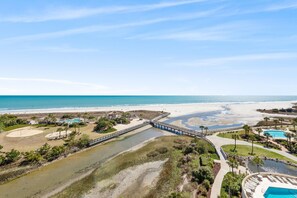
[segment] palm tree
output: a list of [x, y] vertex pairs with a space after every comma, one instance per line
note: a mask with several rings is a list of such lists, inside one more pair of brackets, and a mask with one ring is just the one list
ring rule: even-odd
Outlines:
[[245, 132], [245, 136], [247, 140], [248, 139], [248, 135], [251, 129], [250, 126], [246, 125], [244, 125], [243, 128]]
[[252, 163], [253, 163], [257, 166], [257, 170], [259, 173], [259, 167], [264, 165], [264, 163], [262, 159], [258, 156], [257, 156], [253, 158]]
[[57, 131], [58, 133], [59, 131], [59, 139], [61, 136], [61, 132], [64, 130], [62, 128], [58, 128]]
[[206, 136], [209, 128], [208, 127], [204, 127], [205, 132]]
[[290, 152], [291, 150], [291, 144], [292, 134], [287, 132], [285, 133], [285, 137], [287, 137], [287, 143], [289, 147]]
[[234, 153], [232, 156], [231, 154], [228, 158], [228, 163], [227, 161], [228, 164], [231, 168], [233, 175], [234, 173], [234, 168], [238, 168], [239, 164], [238, 159], [237, 161], [237, 157]]
[[281, 128], [283, 128], [283, 124], [284, 118], [279, 118], [279, 120], [281, 124]]
[[238, 138], [239, 140], [239, 135], [238, 135], [236, 130], [235, 134], [232, 135], [232, 139], [236, 140], [235, 141], [234, 146], [235, 144], [234, 149], [235, 152], [236, 150], [237, 145], [236, 142]]
[[198, 127], [201, 129], [201, 133], [203, 134], [203, 131], [205, 127], [203, 126]]
[[254, 142], [256, 139], [254, 135], [252, 135], [251, 134], [250, 139], [252, 142], [252, 146], [251, 155], [254, 155]]
[[296, 132], [297, 118], [294, 118], [292, 122], [292, 124], [294, 128], [294, 132]]
[[279, 122], [279, 121], [275, 119], [274, 121], [273, 119], [273, 121], [275, 125], [275, 129], [277, 129], [277, 125]]
[[268, 125], [268, 121], [271, 119], [268, 117], [264, 117], [264, 120], [266, 124], [267, 127]]
[[64, 129], [66, 133], [66, 138], [68, 135], [68, 133], [67, 133], [69, 129], [69, 125], [67, 125]]
[[272, 136], [268, 133], [264, 133], [264, 135], [266, 138], [266, 146], [268, 149], [269, 139], [269, 138]]
[[73, 124], [74, 130], [76, 133], [77, 131], [77, 123], [73, 123], [72, 126]]
[[256, 130], [258, 133], [259, 138], [262, 131], [262, 129], [261, 128], [257, 128]]

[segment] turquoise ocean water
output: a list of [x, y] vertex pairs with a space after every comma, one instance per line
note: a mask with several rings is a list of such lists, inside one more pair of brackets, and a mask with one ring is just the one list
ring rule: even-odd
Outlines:
[[97, 107], [118, 106], [122, 106], [164, 104], [172, 104], [195, 103], [205, 103], [228, 102], [257, 102], [280, 101], [297, 101], [297, 96], [0, 96], [0, 111], [19, 110], [49, 109], [66, 108], [78, 108]]

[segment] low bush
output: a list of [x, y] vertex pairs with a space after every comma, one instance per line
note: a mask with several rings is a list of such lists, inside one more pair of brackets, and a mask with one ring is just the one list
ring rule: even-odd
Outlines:
[[156, 151], [152, 151], [148, 153], [147, 156], [147, 157], [152, 158], [157, 156], [160, 154]]
[[214, 180], [214, 176], [212, 170], [208, 167], [200, 167], [197, 171], [193, 171], [192, 174], [193, 180], [197, 182], [199, 184], [200, 184], [205, 180], [207, 180], [212, 184]]
[[168, 152], [168, 149], [166, 147], [163, 147], [156, 149], [157, 152], [161, 154], [164, 154]]

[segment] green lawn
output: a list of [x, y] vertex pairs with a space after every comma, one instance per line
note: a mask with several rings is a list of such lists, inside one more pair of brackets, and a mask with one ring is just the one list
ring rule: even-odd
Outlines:
[[[277, 153], [263, 149], [262, 148], [254, 147], [254, 152], [257, 156], [262, 157], [273, 158], [281, 160], [289, 161], [295, 163], [297, 163], [297, 162], [293, 160], [283, 156]], [[241, 145], [237, 145], [237, 154], [240, 156], [252, 156], [248, 153], [250, 153], [252, 148], [251, 146]], [[222, 146], [223, 150], [228, 154], [232, 153], [233, 149], [234, 149], [234, 145], [224, 145], [226, 146]]]
[[[234, 136], [235, 132], [227, 132], [223, 133], [220, 133], [216, 135], [223, 138], [233, 139], [232, 136], [233, 134]], [[240, 130], [242, 131], [238, 131], [237, 134], [239, 135], [238, 141], [239, 140], [244, 140], [239, 136], [241, 135], [245, 134], [244, 130]]]

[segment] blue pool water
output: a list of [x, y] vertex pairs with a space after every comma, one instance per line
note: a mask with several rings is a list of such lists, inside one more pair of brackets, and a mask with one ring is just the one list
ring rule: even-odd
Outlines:
[[263, 132], [265, 133], [263, 134], [268, 134], [274, 138], [286, 138], [285, 133], [284, 131], [280, 130], [268, 130]]
[[297, 190], [291, 189], [281, 188], [269, 187], [265, 193], [264, 196], [266, 198], [297, 198]]
[[74, 119], [69, 119], [65, 120], [65, 123], [69, 124], [80, 123], [81, 121], [81, 119], [79, 118], [72, 118]]

